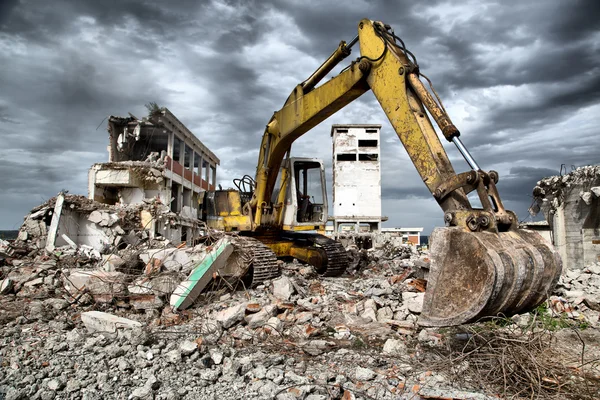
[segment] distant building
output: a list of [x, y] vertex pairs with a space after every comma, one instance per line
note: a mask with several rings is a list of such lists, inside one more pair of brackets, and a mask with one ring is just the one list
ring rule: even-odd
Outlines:
[[417, 246], [421, 245], [421, 233], [423, 230], [423, 228], [382, 228], [381, 232], [387, 236], [393, 238], [401, 238], [402, 243], [410, 243]]
[[95, 164], [89, 169], [88, 186], [88, 197], [99, 202], [110, 204], [137, 204], [150, 201], [157, 201], [168, 207], [174, 216], [168, 220], [151, 220], [144, 222], [152, 225], [149, 230], [175, 241], [184, 241], [192, 236], [198, 227], [204, 190], [215, 190], [217, 167], [221, 161], [201, 141], [166, 108], [160, 108], [145, 118], [111, 116], [108, 121], [109, 143], [108, 149], [109, 162]]
[[382, 221], [381, 208], [380, 140], [380, 133], [381, 125], [349, 124], [351, 125], [332, 125], [331, 134], [333, 141], [333, 216], [332, 214], [333, 228], [336, 233], [345, 232], [376, 232], [380, 230]]

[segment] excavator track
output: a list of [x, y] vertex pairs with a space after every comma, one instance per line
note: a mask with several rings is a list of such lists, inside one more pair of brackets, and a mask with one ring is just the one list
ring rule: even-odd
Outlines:
[[294, 257], [302, 261], [314, 266], [318, 274], [325, 277], [333, 277], [342, 275], [346, 270], [349, 264], [348, 254], [342, 244], [328, 237], [315, 233], [310, 233], [287, 231], [270, 231], [263, 232], [255, 237], [266, 246], [276, 246], [281, 243], [292, 243], [295, 248], [311, 250], [312, 249], [316, 250], [320, 255], [311, 261], [307, 259], [302, 259], [291, 254], [279, 254], [280, 257]]
[[245, 257], [245, 261], [249, 263], [249, 270], [252, 279], [250, 285], [253, 287], [259, 285], [265, 281], [279, 276], [281, 272], [275, 253], [267, 246], [258, 240], [250, 237], [238, 236], [235, 240], [235, 245]]
[[341, 243], [327, 237], [320, 235], [313, 235], [311, 241], [320, 248], [324, 250], [327, 256], [327, 263], [322, 271], [318, 271], [322, 276], [329, 277], [341, 276], [347, 269], [349, 261], [347, 252]]

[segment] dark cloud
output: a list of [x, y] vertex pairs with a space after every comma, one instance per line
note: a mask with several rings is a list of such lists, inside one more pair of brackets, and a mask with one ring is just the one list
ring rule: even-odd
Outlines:
[[[593, 1], [548, 2], [488, 1], [465, 5], [440, 0], [432, 2], [396, 1], [349, 2], [342, 7], [337, 2], [281, 0], [240, 2], [231, 0], [180, 1], [165, 3], [139, 0], [105, 1], [0, 1], [0, 88], [1, 184], [3, 188], [0, 228], [14, 226], [28, 209], [64, 188], [86, 194], [86, 171], [91, 163], [106, 160], [106, 125], [96, 128], [107, 115], [133, 113], [140, 116], [146, 113], [143, 105], [151, 100], [168, 107], [222, 159], [219, 178], [227, 188], [232, 178], [255, 173], [256, 153], [264, 127], [298, 82], [302, 81], [343, 41], [355, 37], [358, 23], [364, 17], [388, 22], [417, 56], [423, 71], [431, 78], [463, 134], [464, 141], [483, 166], [501, 171], [500, 194], [508, 205], [526, 209], [533, 184], [543, 176], [554, 173], [563, 162], [569, 166], [598, 162], [600, 152], [592, 144], [595, 137], [600, 95], [600, 3]], [[323, 158], [330, 169], [332, 152], [328, 126], [333, 123], [382, 123], [382, 195], [389, 226], [412, 224], [422, 218], [427, 232], [437, 221], [438, 209], [373, 96], [368, 93], [296, 142], [293, 155]], [[466, 167], [452, 146], [445, 145], [458, 170]], [[350, 59], [358, 56], [357, 46]]]

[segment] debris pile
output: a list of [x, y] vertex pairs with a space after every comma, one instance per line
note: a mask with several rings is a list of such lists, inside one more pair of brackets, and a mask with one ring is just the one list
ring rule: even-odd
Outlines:
[[[1, 270], [0, 294], [14, 294], [20, 298], [34, 298], [63, 297], [82, 304], [95, 303], [133, 307], [138, 310], [161, 310], [169, 301], [169, 296], [179, 287], [184, 286], [175, 302], [179, 301], [177, 308], [183, 310], [182, 302], [191, 294], [198, 295], [197, 281], [191, 286], [185, 280], [199, 265], [208, 264], [203, 272], [212, 277], [214, 260], [210, 257], [219, 237], [199, 237], [196, 245], [175, 245], [146, 227], [148, 220], [175, 220], [179, 217], [157, 199], [134, 205], [108, 205], [74, 195], [62, 194], [33, 209], [27, 216], [14, 243], [0, 242], [4, 265]], [[245, 273], [249, 265], [242, 263], [237, 270], [231, 271], [228, 276]], [[232, 236], [230, 243], [237, 243]]]
[[[61, 212], [74, 210], [82, 221], [87, 221], [107, 239], [87, 251], [81, 235], [72, 234], [75, 245], [55, 241], [52, 251], [47, 247], [60, 196], [28, 214], [18, 241], [0, 246], [6, 265], [0, 266], [0, 392], [6, 399], [101, 398], [152, 399], [239, 398], [280, 399], [493, 399], [492, 389], [475, 380], [459, 381], [452, 375], [460, 372], [464, 355], [448, 370], [434, 367], [436, 362], [449, 361], [439, 356], [459, 337], [473, 335], [469, 330], [418, 329], [417, 322], [422, 309], [429, 262], [428, 253], [387, 241], [381, 247], [361, 249], [355, 244], [347, 245], [353, 261], [348, 274], [338, 278], [320, 278], [313, 267], [297, 262], [279, 262], [280, 276], [257, 283], [241, 279], [250, 268], [253, 255], [246, 252], [242, 238], [209, 233], [186, 246], [177, 246], [143, 228], [146, 211], [155, 219], [168, 214], [157, 201], [137, 206], [110, 206], [64, 194]], [[555, 296], [546, 304], [553, 317], [597, 329], [599, 312], [593, 308], [600, 292], [600, 263], [583, 270], [563, 276]], [[503, 323], [523, 328], [536, 323], [536, 314], [525, 314]], [[586, 364], [582, 372], [600, 375], [597, 363]], [[584, 348], [599, 352], [597, 334]], [[238, 270], [232, 275], [220, 274], [224, 271]]]
[[572, 319], [589, 325], [596, 328], [600, 327], [600, 261], [588, 266], [581, 270], [570, 270], [561, 276], [555, 292], [557, 295], [550, 297], [549, 302], [554, 313], [565, 316]]
[[536, 215], [541, 209], [548, 220], [548, 213], [553, 212], [565, 203], [574, 190], [576, 191], [575, 195], [585, 202], [585, 204], [590, 205], [593, 199], [600, 197], [600, 166], [585, 166], [574, 169], [570, 173], [560, 176], [551, 176], [538, 181], [533, 190], [534, 203], [530, 210], [531, 215]]

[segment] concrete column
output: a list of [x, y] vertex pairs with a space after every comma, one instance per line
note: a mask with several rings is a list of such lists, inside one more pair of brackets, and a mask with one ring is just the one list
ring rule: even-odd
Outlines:
[[208, 161], [207, 166], [205, 173], [205, 179], [209, 185], [210, 188], [209, 176], [210, 166], [210, 161], [209, 163]]

